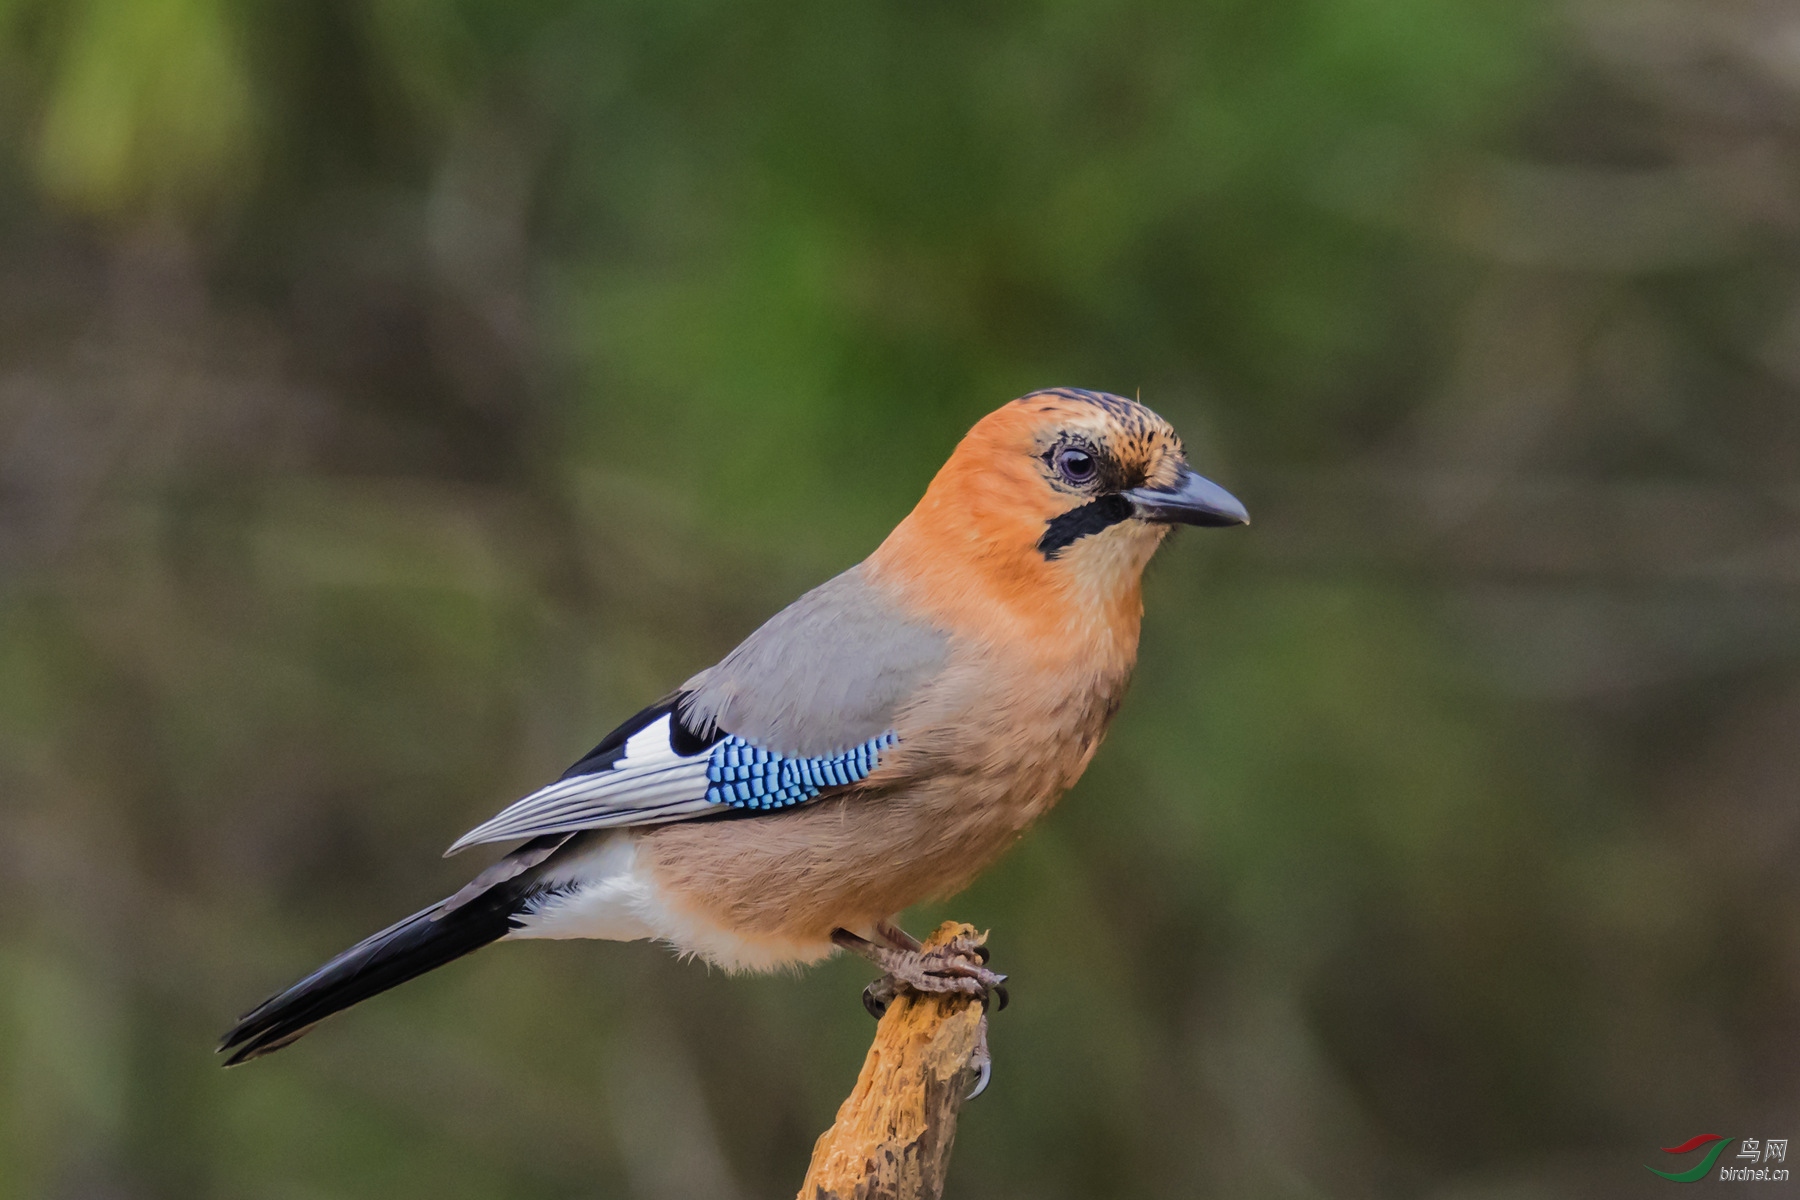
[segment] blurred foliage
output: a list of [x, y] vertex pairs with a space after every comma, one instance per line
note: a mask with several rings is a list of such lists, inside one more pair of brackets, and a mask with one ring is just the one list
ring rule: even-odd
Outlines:
[[1788, 1137], [1796, 1121], [1800, 707], [1800, 201], [1800, 17], [1753, 0], [1324, 0], [876, 6], [453, 0], [254, 5], [232, 0], [8, 0], [0, 20], [0, 916], [0, 1197], [777, 1196], [792, 1188], [867, 1045], [857, 962], [781, 978], [726, 978], [642, 944], [497, 947], [357, 1010], [273, 1059], [223, 1074], [206, 1051], [233, 1014], [342, 946], [465, 881], [436, 852], [814, 584], [872, 549], [978, 415], [1029, 388], [1065, 383], [1144, 395], [1258, 516], [1247, 533], [1180, 537], [1152, 569], [1140, 680], [1090, 775], [1040, 830], [966, 895], [909, 916], [989, 925], [1016, 1002], [995, 1024], [996, 1084], [965, 1116], [951, 1182], [955, 1196], [1628, 1196], [1656, 1147], [1712, 1127]]

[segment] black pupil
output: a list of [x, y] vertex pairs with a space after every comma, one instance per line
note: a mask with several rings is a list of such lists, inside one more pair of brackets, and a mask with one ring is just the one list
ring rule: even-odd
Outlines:
[[1095, 462], [1090, 454], [1077, 450], [1066, 450], [1060, 457], [1060, 464], [1065, 475], [1074, 482], [1084, 482], [1092, 478], [1095, 471]]

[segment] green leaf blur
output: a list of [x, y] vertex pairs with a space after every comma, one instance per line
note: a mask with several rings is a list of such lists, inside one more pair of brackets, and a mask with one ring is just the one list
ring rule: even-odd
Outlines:
[[1796, 775], [1800, 770], [1800, 200], [1800, 43], [1782, 6], [1406, 0], [884, 4], [423, 0], [257, 5], [235, 0], [11, 0], [0, 6], [0, 1117], [0, 1198], [776, 1197], [792, 1190], [868, 1044], [861, 963], [735, 979], [640, 944], [502, 945], [380, 998], [244, 1071], [219, 1072], [210, 1046], [235, 1014], [345, 945], [460, 885], [478, 863], [438, 852], [810, 587], [873, 549], [975, 418], [1025, 390], [1062, 383], [1142, 395], [1256, 514], [1250, 530], [1178, 536], [1151, 570], [1140, 676], [1103, 752], [1063, 806], [967, 894], [907, 915], [918, 929], [950, 914], [988, 928], [1015, 1003], [994, 1021], [995, 1081], [959, 1131], [952, 1197], [1489, 1197], [1622, 1195], [1658, 1146], [1711, 1126], [1785, 1138], [1800, 1104]]

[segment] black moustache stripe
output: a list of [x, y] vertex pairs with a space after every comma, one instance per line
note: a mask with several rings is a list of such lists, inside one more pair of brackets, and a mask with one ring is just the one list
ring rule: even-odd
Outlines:
[[1082, 538], [1102, 531], [1130, 517], [1133, 512], [1132, 504], [1121, 495], [1109, 494], [1073, 509], [1047, 522], [1045, 531], [1037, 543], [1037, 548], [1047, 560], [1055, 560], [1070, 545]]

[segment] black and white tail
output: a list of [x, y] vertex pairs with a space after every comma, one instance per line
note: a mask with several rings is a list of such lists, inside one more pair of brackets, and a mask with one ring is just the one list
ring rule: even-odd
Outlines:
[[218, 1051], [231, 1053], [225, 1065], [233, 1066], [286, 1046], [328, 1016], [450, 962], [505, 936], [520, 925], [515, 919], [544, 888], [540, 878], [545, 861], [570, 838], [568, 834], [539, 837], [493, 865], [458, 893], [360, 942], [243, 1016], [223, 1039]]

